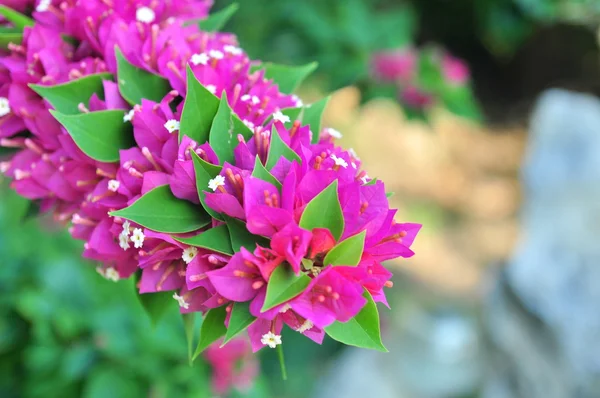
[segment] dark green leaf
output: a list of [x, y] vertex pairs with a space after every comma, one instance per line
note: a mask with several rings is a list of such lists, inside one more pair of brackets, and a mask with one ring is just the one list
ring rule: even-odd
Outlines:
[[237, 3], [234, 3], [223, 9], [208, 16], [206, 19], [199, 21], [199, 26], [201, 30], [208, 32], [215, 32], [220, 31], [223, 27], [238, 9], [239, 7]]
[[234, 149], [238, 145], [237, 134], [242, 134], [247, 140], [252, 136], [252, 131], [238, 119], [231, 109], [227, 101], [227, 94], [223, 92], [218, 109], [211, 126], [209, 140], [210, 145], [217, 155], [221, 164], [227, 162], [232, 164], [235, 162]]
[[282, 185], [263, 165], [258, 156], [256, 156], [254, 169], [251, 175], [262, 180], [270, 183], [274, 185], [279, 189], [281, 189]]
[[337, 191], [338, 181], [336, 180], [310, 201], [304, 210], [300, 220], [300, 227], [310, 230], [317, 228], [324, 228], [329, 229], [336, 241], [341, 237], [344, 227], [344, 219]]
[[293, 93], [308, 76], [316, 69], [318, 65], [316, 61], [302, 66], [291, 66], [268, 63], [265, 64], [265, 77], [268, 79], [272, 79], [278, 86], [280, 91], [287, 94]]
[[13, 23], [16, 28], [22, 29], [28, 26], [34, 26], [34, 20], [14, 10], [3, 5], [0, 5], [0, 14], [8, 21]]
[[306, 274], [295, 275], [289, 267], [280, 264], [273, 272], [270, 277], [268, 285], [264, 304], [261, 311], [266, 311], [295, 297], [302, 293], [310, 283], [311, 279]]
[[273, 125], [271, 134], [271, 138], [269, 150], [266, 167], [269, 170], [273, 168], [281, 157], [285, 157], [287, 159], [291, 161], [296, 161], [299, 163], [301, 162], [300, 158], [281, 138], [275, 126]]
[[62, 124], [71, 136], [79, 148], [87, 155], [93, 159], [103, 162], [115, 162], [119, 161], [119, 151], [123, 149], [128, 149], [133, 145], [132, 124], [123, 122], [124, 111], [120, 110], [112, 110], [84, 113], [76, 115], [65, 115], [56, 111], [49, 111], [58, 122]]
[[202, 85], [195, 77], [189, 65], [186, 68], [188, 86], [180, 123], [180, 138], [186, 135], [198, 143], [203, 144], [209, 140], [209, 135], [212, 123], [219, 107], [219, 99]]
[[150, 318], [154, 326], [156, 326], [170, 305], [174, 305], [176, 303], [173, 299], [173, 292], [155, 292], [151, 293], [141, 293], [137, 295], [142, 306]]
[[229, 322], [229, 326], [226, 333], [225, 338], [221, 347], [223, 346], [253, 323], [257, 319], [250, 313], [249, 306], [250, 302], [240, 303], [242, 302], [236, 302], [233, 306], [230, 317]]
[[209, 181], [217, 175], [218, 175], [221, 169], [221, 166], [216, 166], [208, 163], [203, 160], [193, 151], [190, 152], [193, 160], [196, 179], [196, 185], [200, 202], [202, 206], [210, 216], [219, 220], [223, 220], [222, 216], [207, 205], [205, 200], [206, 196], [205, 192], [208, 188]]
[[381, 338], [379, 316], [376, 305], [369, 293], [366, 290], [364, 296], [368, 301], [364, 308], [353, 318], [346, 323], [335, 322], [331, 325], [325, 328], [326, 333], [335, 340], [345, 344], [362, 348], [373, 349], [384, 352], [388, 352], [383, 344]]
[[184, 329], [186, 337], [188, 352], [188, 360], [191, 366], [193, 359], [192, 361], [193, 355], [194, 332], [195, 320], [195, 312], [190, 313], [182, 314], [182, 318], [184, 326]]
[[229, 255], [233, 255], [234, 253], [231, 246], [229, 231], [226, 225], [221, 225], [202, 232], [196, 236], [183, 238], [174, 236], [174, 239], [180, 242], [191, 246], [203, 248]]
[[208, 346], [223, 336], [224, 336], [227, 331], [224, 323], [226, 316], [226, 306], [219, 307], [209, 310], [206, 314], [201, 327], [199, 341], [193, 356], [193, 361], [197, 358], [199, 354], [203, 352]]
[[99, 74], [90, 75], [61, 84], [52, 86], [30, 85], [32, 89], [51, 104], [55, 110], [63, 114], [70, 115], [82, 114], [78, 107], [82, 103], [87, 106], [92, 95], [97, 94], [102, 100], [104, 97], [103, 81], [112, 79], [111, 73], [101, 73]]
[[200, 207], [189, 202], [175, 197], [171, 191], [169, 185], [162, 185], [148, 192], [128, 207], [121, 210], [110, 213], [111, 215], [124, 218], [154, 231], [168, 233], [183, 233], [195, 231], [205, 226], [210, 222], [210, 218]]
[[171, 89], [170, 83], [166, 79], [139, 68], [133, 65], [127, 61], [118, 47], [115, 50], [118, 73], [117, 71], [119, 89], [122, 97], [132, 105], [141, 104], [142, 98], [159, 103], [163, 98]]
[[247, 229], [246, 225], [243, 221], [223, 215], [229, 231], [232, 247], [235, 252], [239, 252], [242, 246], [243, 247], [250, 251], [254, 251], [257, 244], [264, 247], [269, 247], [269, 240], [259, 235], [252, 235]]
[[318, 142], [322, 127], [322, 116], [325, 109], [330, 99], [330, 95], [314, 103], [309, 106], [305, 107], [303, 119], [303, 125], [309, 125], [312, 132], [312, 142], [313, 144]]
[[355, 266], [359, 264], [362, 254], [363, 254], [366, 231], [362, 231], [362, 232], [346, 239], [339, 243], [328, 252], [323, 262], [324, 264], [329, 265], [338, 266], [336, 265]]

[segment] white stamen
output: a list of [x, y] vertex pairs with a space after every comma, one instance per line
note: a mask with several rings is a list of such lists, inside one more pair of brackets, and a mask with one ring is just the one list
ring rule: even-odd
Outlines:
[[216, 94], [217, 89], [215, 85], [212, 85], [210, 84], [205, 86], [206, 89], [213, 94]]
[[338, 130], [331, 128], [324, 129], [328, 135], [336, 139], [341, 139], [343, 136]]
[[52, 1], [50, 0], [41, 0], [36, 8], [37, 13], [38, 12], [44, 12], [48, 10], [51, 5]]
[[223, 49], [226, 52], [233, 55], [238, 55], [242, 54], [242, 50], [239, 48], [235, 46], [231, 45], [225, 45]]
[[295, 330], [299, 332], [299, 333], [303, 333], [308, 330], [312, 329], [314, 325], [310, 320], [305, 320], [305, 322], [297, 329]]
[[171, 133], [180, 129], [180, 122], [176, 120], [172, 119], [169, 119], [164, 125], [165, 128]]
[[254, 129], [255, 126], [252, 122], [245, 119], [241, 121], [245, 124], [245, 125], [251, 129]]
[[180, 296], [176, 293], [173, 296], [173, 297], [178, 303], [180, 307], [186, 309], [186, 310], [189, 309], [189, 303], [185, 301], [184, 297]]
[[130, 247], [128, 233], [125, 232], [127, 231], [124, 231], [119, 234], [119, 246], [125, 251], [129, 249]]
[[134, 244], [134, 247], [139, 249], [143, 247], [145, 236], [143, 232], [140, 228], [135, 228], [130, 239]]
[[141, 7], [136, 10], [136, 20], [143, 23], [153, 23], [156, 17], [154, 10], [148, 7]]
[[370, 179], [371, 178], [367, 175], [366, 175], [362, 177], [361, 180], [363, 183], [364, 184], [368, 183]]
[[116, 180], [113, 179], [108, 181], [108, 189], [113, 192], [117, 192], [120, 186], [120, 182], [117, 180]]
[[304, 105], [303, 101], [296, 95], [292, 95], [292, 98], [295, 102], [297, 107], [300, 107]]
[[258, 105], [261, 101], [258, 96], [257, 98], [257, 96], [255, 96], [255, 95], [251, 97], [251, 101], [253, 105]]
[[287, 302], [279, 311], [279, 313], [284, 313], [291, 309], [291, 307]]
[[132, 109], [124, 115], [123, 120], [124, 123], [129, 122], [131, 122], [134, 116], [136, 110]]
[[195, 65], [200, 65], [198, 64], [207, 65], [209, 58], [207, 54], [205, 53], [199, 53], [201, 54], [196, 54], [192, 55], [191, 59], [191, 63]]
[[195, 258], [198, 253], [198, 249], [195, 247], [191, 246], [183, 250], [182, 258], [185, 263], [188, 264]]
[[251, 98], [252, 97], [248, 94], [243, 94], [245, 95], [242, 95], [240, 99], [241, 99], [242, 102], [246, 102], [250, 100]]
[[357, 154], [355, 150], [353, 148], [349, 148], [351, 149], [348, 149], [348, 152], [352, 157], [353, 158], [358, 161], [360, 160], [360, 159]]
[[208, 53], [208, 55], [212, 58], [217, 59], [221, 59], [225, 56], [224, 55], [221, 51], [217, 50], [210, 50]]
[[268, 332], [268, 333], [263, 335], [261, 339], [261, 343], [270, 347], [271, 348], [275, 348], [279, 345], [282, 344], [281, 336], [280, 335], [276, 335], [272, 332]]
[[331, 157], [334, 161], [337, 166], [340, 166], [344, 168], [347, 168], [348, 164], [347, 163], [344, 159], [340, 158], [333, 154], [332, 153]]
[[213, 192], [217, 190], [219, 186], [224, 186], [225, 184], [225, 180], [224, 176], [220, 175], [217, 175], [217, 176], [209, 181], [208, 186], [209, 188], [213, 190]]
[[273, 119], [274, 121], [278, 121], [282, 123], [285, 123], [290, 122], [290, 118], [279, 111], [276, 111], [273, 115]]
[[0, 97], [0, 117], [2, 117], [8, 115], [11, 111], [10, 104], [8, 99], [4, 97]]

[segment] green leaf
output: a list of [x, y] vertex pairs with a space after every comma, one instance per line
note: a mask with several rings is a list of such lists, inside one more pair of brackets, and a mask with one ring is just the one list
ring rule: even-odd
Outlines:
[[346, 239], [338, 244], [329, 251], [323, 261], [324, 264], [329, 265], [338, 266], [336, 265], [355, 266], [359, 264], [362, 254], [363, 254], [366, 231], [362, 231], [362, 232]]
[[293, 108], [285, 108], [281, 110], [281, 113], [289, 117], [291, 122], [293, 122], [297, 120], [302, 121], [303, 117], [303, 113], [304, 107], [297, 107]]
[[309, 106], [305, 107], [303, 119], [303, 125], [309, 125], [312, 132], [312, 144], [318, 143], [320, 134], [322, 127], [322, 116], [325, 109], [331, 97], [329, 96], [314, 103]]
[[17, 28], [6, 28], [0, 27], [0, 48], [7, 49], [9, 44], [12, 43], [18, 46], [22, 42], [23, 38], [23, 34], [21, 29]]
[[361, 348], [373, 349], [384, 352], [388, 352], [383, 344], [381, 338], [379, 316], [376, 305], [369, 293], [366, 290], [364, 296], [367, 300], [367, 305], [353, 318], [346, 323], [335, 322], [331, 325], [325, 328], [325, 332], [333, 339], [347, 345], [355, 346]]
[[237, 134], [240, 133], [248, 140], [252, 135], [252, 131], [238, 119], [231, 109], [227, 101], [227, 94], [223, 92], [217, 112], [213, 120], [210, 130], [209, 141], [210, 145], [217, 155], [221, 164], [227, 162], [232, 164], [235, 163], [234, 149], [238, 145]]
[[92, 95], [96, 94], [103, 99], [104, 88], [103, 87], [103, 81], [112, 79], [111, 73], [100, 73], [86, 76], [76, 80], [61, 84], [52, 86], [30, 85], [32, 89], [51, 104], [55, 110], [63, 114], [70, 115], [82, 114], [78, 107], [81, 102], [87, 106]]
[[282, 185], [263, 165], [258, 156], [256, 156], [254, 169], [251, 175], [262, 180], [270, 183], [274, 185], [279, 189], [281, 189]]
[[295, 275], [290, 267], [279, 265], [273, 272], [270, 277], [268, 285], [264, 304], [261, 311], [266, 311], [295, 297], [302, 293], [310, 283], [311, 279], [306, 274]]
[[130, 148], [133, 144], [132, 124], [123, 122], [124, 111], [120, 110], [112, 110], [84, 113], [76, 115], [67, 115], [51, 110], [50, 112], [58, 122], [62, 124], [71, 136], [79, 148], [87, 155], [93, 159], [103, 162], [115, 162], [119, 161], [119, 150]]
[[230, 236], [232, 247], [234, 252], [239, 252], [242, 246], [243, 247], [252, 252], [256, 249], [257, 244], [265, 247], [269, 247], [269, 240], [259, 235], [252, 235], [247, 229], [246, 225], [243, 221], [224, 215], [222, 216], [226, 221]]
[[266, 167], [267, 169], [271, 170], [282, 156], [291, 161], [297, 161], [299, 164], [301, 161], [300, 157], [282, 140], [275, 126], [273, 125], [271, 134], [271, 138], [269, 150]]
[[173, 292], [156, 292], [152, 293], [135, 294], [139, 299], [139, 301], [147, 314], [151, 320], [153, 325], [156, 326], [164, 315], [169, 306], [174, 304], [173, 296]]
[[300, 66], [293, 66], [281, 65], [270, 63], [266, 63], [264, 68], [265, 70], [265, 77], [268, 79], [272, 79], [278, 86], [280, 91], [287, 94], [293, 93], [308, 76], [316, 69], [318, 65], [315, 61], [308, 64]]
[[256, 318], [250, 312], [249, 308], [250, 302], [240, 303], [242, 302], [236, 302], [233, 306], [230, 317], [229, 322], [229, 326], [225, 335], [225, 338], [221, 346], [222, 347], [228, 342], [240, 333], [242, 332], [256, 320]]
[[209, 310], [206, 314], [201, 327], [199, 341], [193, 356], [191, 360], [195, 360], [198, 356], [201, 353], [211, 344], [226, 334], [227, 330], [224, 323], [226, 316], [226, 306], [219, 307]]
[[209, 215], [218, 220], [223, 220], [221, 215], [207, 205], [205, 200], [206, 196], [206, 191], [210, 180], [220, 173], [221, 167], [210, 164], [201, 159], [194, 151], [191, 151], [191, 155], [193, 160], [196, 179], [196, 185], [199, 199], [202, 206]]
[[34, 20], [14, 10], [3, 5], [0, 5], [0, 14], [8, 21], [13, 23], [16, 28], [22, 29], [26, 27], [34, 25]]
[[198, 24], [200, 29], [207, 32], [215, 32], [220, 31], [223, 27], [238, 9], [239, 7], [237, 3], [234, 3], [223, 9], [217, 12], [213, 13], [205, 19], [198, 22]]
[[329, 229], [336, 241], [339, 240], [344, 229], [344, 219], [337, 191], [338, 181], [336, 180], [326, 188], [309, 202], [302, 215], [300, 221], [300, 227], [310, 230], [317, 228], [325, 228]]
[[171, 89], [170, 83], [165, 79], [159, 76], [146, 71], [135, 66], [127, 61], [118, 47], [115, 47], [115, 51], [117, 63], [117, 71], [119, 91], [124, 99], [128, 101], [131, 105], [140, 104], [143, 98], [159, 103], [163, 98]]
[[173, 236], [174, 239], [180, 242], [191, 246], [203, 248], [218, 252], [223, 254], [232, 255], [234, 254], [231, 245], [229, 231], [226, 225], [221, 225], [216, 227], [208, 229], [195, 236], [183, 238], [181, 237]]
[[368, 182], [364, 184], [365, 186], [374, 185], [377, 183], [377, 178], [374, 178], [368, 181]]
[[389, 198], [393, 196], [394, 196], [395, 193], [393, 192], [388, 192], [387, 194], [386, 192], [386, 197]]
[[195, 317], [195, 312], [190, 313], [182, 314], [182, 318], [184, 326], [184, 329], [186, 337], [188, 352], [188, 360], [191, 366], [192, 363], [194, 335]]
[[110, 213], [111, 215], [124, 218], [145, 227], [157, 232], [172, 233], [183, 233], [195, 231], [207, 225], [210, 221], [210, 217], [197, 206], [189, 202], [175, 197], [171, 191], [169, 185], [164, 185], [153, 189], [145, 194], [128, 207], [121, 210]]
[[196, 78], [189, 64], [186, 69], [188, 86], [180, 123], [180, 140], [185, 134], [198, 143], [203, 144], [209, 140], [209, 135], [212, 123], [219, 107], [219, 99], [202, 85]]

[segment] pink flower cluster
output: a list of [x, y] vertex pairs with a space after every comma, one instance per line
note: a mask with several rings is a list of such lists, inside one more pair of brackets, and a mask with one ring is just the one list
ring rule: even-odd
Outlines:
[[[394, 222], [395, 210], [390, 209], [383, 182], [369, 178], [354, 150], [345, 151], [333, 143], [339, 134], [336, 130], [311, 131], [309, 126], [290, 119], [280, 110], [303, 106], [298, 97], [281, 93], [274, 82], [265, 78], [264, 70], [251, 71], [251, 62], [231, 34], [209, 33], [183, 21], [204, 17], [211, 2], [187, 0], [144, 1], [37, 1], [33, 16], [36, 26], [25, 28], [23, 42], [10, 44], [8, 53], [0, 56], [0, 146], [14, 148], [16, 152], [0, 164], [0, 171], [12, 180], [12, 187], [23, 196], [40, 202], [43, 211], [53, 212], [57, 220], [70, 224], [70, 233], [85, 242], [84, 257], [102, 262], [97, 271], [112, 281], [140, 272], [139, 291], [143, 294], [172, 290], [183, 314], [226, 307], [228, 326], [234, 303], [246, 303], [254, 320], [247, 328], [253, 350], [280, 345], [283, 324], [321, 344], [325, 328], [336, 322], [348, 322], [366, 306], [366, 291], [375, 301], [387, 304], [384, 289], [392, 286], [390, 274], [381, 261], [414, 255], [410, 247], [421, 225]], [[172, 89], [159, 103], [146, 99], [131, 107], [121, 96], [118, 84], [105, 79], [103, 99], [96, 95], [78, 109], [83, 113], [105, 110], [124, 110], [123, 123], [132, 123], [135, 146], [121, 151], [119, 163], [100, 163], [83, 154], [69, 134], [50, 114], [51, 105], [30, 88], [30, 83], [51, 86], [101, 72], [110, 72], [119, 80], [114, 50], [117, 46], [131, 64], [167, 79]], [[180, 243], [180, 236], [154, 231], [109, 213], [129, 207], [150, 191], [167, 184], [175, 197], [197, 204], [202, 212], [197, 188], [205, 192], [205, 207], [237, 222], [265, 242], [236, 250], [234, 255]], [[221, 160], [209, 142], [196, 142], [185, 136], [179, 138], [180, 122], [187, 90], [186, 71], [188, 67], [207, 90], [219, 97], [225, 95], [232, 110], [253, 133], [250, 138], [239, 135], [229, 162]], [[340, 230], [302, 227], [302, 217], [312, 200], [333, 186], [341, 212]], [[304, 289], [265, 311], [264, 306], [274, 271], [284, 268], [309, 281]], [[344, 241], [360, 235], [364, 244], [356, 264], [327, 262]], [[266, 166], [273, 142], [274, 130], [292, 154], [275, 159], [269, 171], [273, 179], [269, 182], [256, 176], [256, 159]], [[194, 166], [195, 155], [207, 163], [222, 167], [206, 186], [198, 187]], [[222, 221], [212, 217], [210, 224], [192, 235], [223, 225]], [[225, 364], [218, 371], [222, 378], [230, 378], [231, 369]], [[64, 41], [64, 34], [76, 41]], [[320, 134], [320, 140], [313, 140], [313, 134]], [[218, 355], [206, 354], [218, 362]]]

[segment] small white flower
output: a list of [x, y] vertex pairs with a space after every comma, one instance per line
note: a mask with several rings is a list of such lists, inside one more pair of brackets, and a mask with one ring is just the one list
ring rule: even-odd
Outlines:
[[38, 12], [44, 12], [48, 10], [52, 2], [51, 0], [41, 0], [36, 8], [37, 13]]
[[225, 45], [223, 49], [224, 49], [224, 51], [233, 55], [238, 55], [242, 54], [242, 50], [239, 48], [235, 46], [231, 45]]
[[198, 64], [207, 65], [209, 58], [207, 54], [205, 53], [199, 53], [201, 54], [196, 54], [192, 55], [191, 59], [191, 63], [195, 65], [200, 65]]
[[219, 186], [224, 186], [225, 184], [225, 180], [224, 176], [220, 175], [217, 175], [217, 176], [209, 181], [208, 186], [209, 188], [213, 190], [213, 192], [217, 190]]
[[124, 234], [128, 237], [131, 231], [131, 226], [130, 222], [126, 220], [123, 224], [122, 227], [123, 227], [122, 232]]
[[305, 321], [300, 327], [295, 330], [299, 332], [299, 333], [303, 333], [306, 331], [311, 329], [314, 325], [310, 320], [305, 320]]
[[117, 192], [120, 186], [120, 182], [117, 180], [113, 179], [108, 181], [108, 189], [113, 192]]
[[254, 129], [255, 126], [252, 122], [245, 119], [241, 121], [245, 124], [245, 125], [251, 129]]
[[331, 157], [334, 161], [337, 166], [340, 166], [344, 168], [347, 168], [348, 164], [347, 163], [344, 159], [340, 158], [333, 154], [332, 153]]
[[304, 105], [303, 101], [296, 95], [292, 95], [292, 98], [295, 102], [297, 107], [300, 107]]
[[362, 184], [367, 184], [369, 182], [370, 178], [369, 176], [365, 174], [366, 175], [362, 177], [361, 180], [364, 183]]
[[253, 105], [258, 105], [261, 101], [258, 96], [253, 95], [251, 98], [251, 101]]
[[327, 128], [326, 131], [326, 133], [332, 137], [337, 139], [341, 139], [343, 137], [341, 133], [337, 130], [332, 128]]
[[248, 94], [243, 94], [245, 95], [242, 95], [240, 99], [242, 100], [240, 101], [246, 102], [250, 100], [251, 98], [252, 97]]
[[280, 335], [276, 335], [272, 332], [268, 332], [268, 333], [263, 335], [261, 339], [261, 343], [270, 347], [271, 348], [275, 348], [279, 345], [282, 344], [281, 336]]
[[134, 244], [134, 247], [140, 249], [138, 248], [142, 248], [144, 242], [145, 236], [143, 232], [140, 228], [135, 228], [130, 239]]
[[198, 249], [195, 247], [191, 246], [183, 250], [182, 258], [186, 264], [188, 264], [195, 258], [198, 253]]
[[0, 117], [2, 117], [8, 115], [11, 111], [10, 104], [8, 99], [4, 97], [0, 97]]
[[357, 154], [355, 150], [353, 148], [349, 148], [351, 149], [348, 149], [348, 153], [356, 160], [360, 160], [360, 159]]
[[184, 297], [180, 296], [176, 293], [173, 296], [173, 297], [178, 303], [180, 307], [186, 309], [186, 310], [189, 309], [189, 303], [185, 301]]
[[215, 85], [212, 85], [210, 84], [205, 86], [206, 89], [213, 94], [216, 94], [217, 89]]
[[117, 270], [112, 267], [108, 267], [104, 272], [104, 274], [103, 276], [108, 280], [115, 282], [119, 281], [120, 277], [120, 276]]
[[133, 118], [135, 113], [134, 109], [132, 109], [124, 115], [123, 120], [124, 123], [132, 121]]
[[119, 246], [125, 251], [129, 249], [130, 248], [129, 239], [128, 233], [127, 233], [124, 231], [119, 234]]
[[165, 128], [171, 133], [180, 129], [180, 122], [176, 120], [172, 119], [169, 119], [164, 125]]
[[285, 123], [290, 122], [290, 118], [279, 111], [276, 111], [273, 115], [273, 119], [274, 121], [278, 121], [282, 123]]
[[221, 51], [217, 50], [210, 50], [208, 54], [211, 58], [217, 59], [221, 59], [225, 56], [224, 55]]
[[136, 11], [136, 20], [143, 23], [153, 23], [156, 17], [154, 10], [148, 7], [143, 6], [143, 7], [138, 8]]

